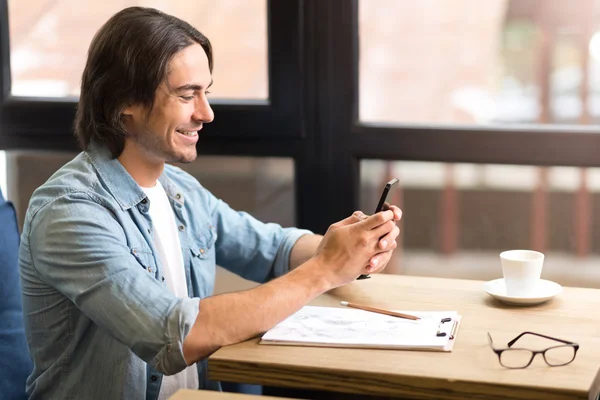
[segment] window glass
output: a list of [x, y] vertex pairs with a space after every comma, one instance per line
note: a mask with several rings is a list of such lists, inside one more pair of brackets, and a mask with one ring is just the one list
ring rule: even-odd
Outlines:
[[600, 122], [600, 11], [596, 0], [575, 0], [567, 2], [559, 0], [451, 0], [439, 2], [404, 0], [377, 0], [377, 7], [371, 1], [359, 1], [359, 74], [360, 78], [359, 118], [364, 122], [427, 124], [587, 124]]
[[81, 76], [85, 64], [88, 47], [96, 31], [115, 13], [128, 6], [147, 6], [156, 8], [186, 20], [209, 38], [213, 45], [215, 55], [214, 84], [211, 88], [212, 97], [230, 99], [268, 99], [267, 0], [221, 0], [217, 2], [206, 0], [183, 0], [175, 1], [153, 0], [115, 0], [93, 1], [67, 0], [8, 0], [9, 9], [12, 86], [12, 95], [19, 96], [53, 97], [78, 96]]
[[[217, 156], [199, 156], [194, 162], [187, 164], [177, 164], [198, 179], [201, 184], [236, 210], [248, 212], [260, 220], [267, 222], [275, 222], [285, 226], [295, 226], [294, 164], [292, 159], [284, 158]], [[59, 168], [74, 157], [77, 153], [28, 151], [7, 151], [9, 172], [8, 181], [20, 220], [21, 227], [26, 209], [33, 191], [45, 182]]]
[[429, 162], [402, 162], [374, 160], [361, 160], [361, 175], [360, 208], [366, 212], [373, 212], [385, 183], [393, 177], [400, 178], [399, 188], [394, 194], [393, 202], [403, 209], [399, 246], [389, 267], [390, 272], [413, 275], [433, 276], [488, 280], [502, 277], [499, 253], [511, 249], [530, 249], [544, 252], [546, 256], [542, 277], [570, 286], [600, 287], [600, 274], [597, 265], [600, 260], [600, 243], [596, 239], [600, 234], [600, 175], [600, 168], [550, 167], [480, 164], [452, 164]]

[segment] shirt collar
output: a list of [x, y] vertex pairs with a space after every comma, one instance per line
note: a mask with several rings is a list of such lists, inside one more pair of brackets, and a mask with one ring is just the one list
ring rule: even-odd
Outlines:
[[[147, 197], [145, 193], [137, 183], [117, 159], [112, 157], [111, 153], [107, 146], [92, 140], [86, 152], [91, 162], [98, 172], [101, 179], [105, 184], [112, 195], [119, 204], [123, 210], [127, 210], [135, 206]], [[183, 205], [183, 197], [179, 192], [179, 190], [166, 175], [166, 165], [159, 179], [167, 195], [176, 202]]]

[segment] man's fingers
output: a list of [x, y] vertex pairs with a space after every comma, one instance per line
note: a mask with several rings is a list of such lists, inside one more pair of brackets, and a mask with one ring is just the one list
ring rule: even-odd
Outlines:
[[396, 220], [400, 220], [402, 216], [402, 212], [401, 209], [396, 206], [393, 205], [389, 207], [389, 210], [393, 212], [394, 214], [394, 219]]
[[394, 214], [390, 209], [385, 211], [379, 212], [364, 219], [359, 223], [364, 229], [368, 230], [372, 230], [389, 221], [393, 220]]
[[371, 258], [367, 267], [366, 268], [366, 273], [368, 274], [377, 272], [383, 270], [389, 261], [393, 253], [392, 250], [398, 245], [394, 242], [389, 251], [382, 252], [377, 254]]
[[400, 230], [397, 226], [393, 226], [395, 227], [388, 233], [380, 239], [378, 244], [380, 249], [385, 250], [389, 250], [388, 246], [392, 243], [394, 243], [399, 234]]
[[353, 214], [346, 218], [331, 225], [332, 226], [340, 227], [353, 224], [361, 221], [369, 217], [360, 211], [355, 211]]
[[363, 220], [368, 218], [368, 216], [361, 211], [359, 209], [352, 214], [352, 217], [358, 218], [358, 220]]
[[390, 220], [398, 220], [402, 217], [402, 212], [397, 206], [391, 206], [388, 210], [380, 212], [370, 216], [365, 214], [359, 210], [355, 211], [352, 215], [332, 225], [341, 227], [359, 222], [364, 221], [363, 228], [367, 230], [371, 230], [381, 225]]
[[[383, 238], [394, 230], [395, 225], [395, 221], [393, 220], [388, 220], [388, 221], [378, 226], [370, 231], [370, 235], [376, 237], [380, 242], [379, 238]], [[389, 239], [388, 242], [389, 244]]]

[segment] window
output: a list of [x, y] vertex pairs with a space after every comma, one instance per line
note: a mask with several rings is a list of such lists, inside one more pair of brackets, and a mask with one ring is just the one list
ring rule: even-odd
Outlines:
[[360, 86], [359, 112], [361, 121], [424, 124], [503, 124], [588, 124], [600, 121], [600, 15], [597, 3], [590, 0], [575, 0], [567, 3], [557, 0], [453, 0], [436, 3], [408, 0], [381, 0], [375, 6], [369, 1], [359, 2], [359, 64]]
[[205, 187], [218, 197], [223, 199], [234, 209], [248, 212], [258, 219], [265, 222], [275, 222], [285, 226], [295, 226], [295, 206], [294, 165], [293, 160], [286, 158], [276, 158], [204, 156], [200, 156], [193, 163], [177, 165], [191, 174]]
[[213, 98], [266, 100], [268, 96], [267, 0], [253, 0], [247, 1], [231, 0], [214, 2], [205, 0], [167, 2], [156, 0], [115, 0], [93, 1], [63, 0], [54, 1], [38, 0], [34, 1], [8, 0], [9, 10], [12, 83], [12, 96], [52, 97], [78, 96], [81, 74], [84, 68], [88, 47], [95, 33], [111, 15], [128, 6], [150, 6], [185, 19], [210, 38], [215, 48], [215, 59], [214, 84], [211, 90]]
[[[499, 253], [504, 250], [520, 248], [538, 249], [546, 254], [543, 277], [569, 286], [596, 287], [600, 284], [596, 266], [600, 255], [600, 243], [596, 239], [600, 233], [600, 215], [594, 211], [600, 208], [600, 168], [550, 167], [508, 165], [362, 160], [361, 165], [361, 209], [368, 210], [374, 209], [385, 181], [396, 176], [401, 180], [393, 202], [402, 206], [404, 213], [401, 223], [401, 245], [390, 267], [392, 272], [416, 275], [443, 276], [485, 280], [501, 277]], [[565, 271], [565, 265], [572, 267]]]
[[[285, 226], [295, 226], [295, 215], [294, 163], [291, 159], [270, 157], [199, 156], [193, 163], [177, 165], [199, 180], [201, 184], [236, 210], [245, 211], [265, 222], [275, 222]], [[11, 197], [15, 202], [20, 225], [22, 227], [24, 215], [33, 191], [42, 184], [57, 170], [74, 157], [78, 153], [64, 152], [8, 151], [8, 166], [11, 171], [9, 181], [14, 192]], [[0, 174], [4, 165], [2, 157], [4, 152], [0, 152]]]
[[[59, 55], [84, 53], [92, 34], [111, 13], [130, 4], [153, 5], [191, 20], [216, 43], [215, 90], [212, 97], [240, 99], [213, 103], [217, 119], [206, 127], [199, 145], [202, 158], [227, 156], [196, 170], [210, 189], [219, 192], [222, 183], [210, 176], [232, 165], [246, 165], [244, 159], [282, 160], [290, 174], [299, 225], [323, 234], [329, 225], [359, 208], [372, 213], [384, 179], [395, 173], [402, 179], [405, 214], [403, 221], [404, 240], [398, 272], [413, 274], [422, 259], [437, 260], [435, 272], [422, 270], [422, 274], [450, 275], [455, 265], [471, 265], [473, 274], [461, 277], [484, 279], [497, 272], [499, 249], [544, 245], [551, 259], [563, 267], [577, 264], [577, 278], [595, 273], [587, 268], [600, 252], [594, 239], [600, 226], [593, 211], [597, 195], [596, 168], [600, 166], [600, 129], [593, 125], [600, 121], [600, 4], [597, 0], [486, 0], [451, 0], [433, 3], [408, 0], [349, 1], [345, 0], [309, 1], [226, 0], [217, 4], [186, 0], [173, 3], [129, 0], [117, 4], [110, 0], [93, 10], [76, 2], [32, 0], [26, 12], [60, 7], [81, 15], [81, 23], [62, 18], [59, 28], [71, 21], [81, 33], [74, 41], [62, 33]], [[75, 150], [70, 129], [77, 99], [37, 99], [8, 97], [4, 100], [1, 117], [0, 146], [10, 149]], [[42, 43], [33, 32], [45, 32], [45, 19], [28, 21], [11, 10], [23, 7], [18, 0], [10, 0], [12, 56], [18, 55]], [[45, 78], [43, 69], [34, 75], [17, 75], [18, 66], [13, 66], [13, 89], [39, 77], [38, 86], [22, 95], [39, 96]], [[230, 91], [221, 92], [219, 85], [239, 78], [249, 85], [248, 74], [261, 89], [243, 89], [236, 81]], [[253, 55], [261, 53], [261, 66], [248, 70], [248, 54], [239, 55], [242, 45]], [[236, 25], [219, 23], [231, 17], [254, 24], [239, 34]], [[52, 96], [76, 95], [74, 84]], [[267, 198], [280, 189], [278, 183], [263, 193]], [[257, 41], [237, 43], [241, 38], [252, 35]], [[79, 76], [81, 67], [61, 76]], [[226, 46], [231, 45], [231, 59], [224, 59]], [[545, 236], [534, 221], [546, 223]], [[216, 76], [223, 68], [230, 68], [224, 77]], [[52, 55], [43, 64], [53, 66]], [[271, 205], [260, 216], [270, 215]], [[248, 167], [258, 175], [264, 170]], [[533, 208], [535, 201], [546, 206]]]

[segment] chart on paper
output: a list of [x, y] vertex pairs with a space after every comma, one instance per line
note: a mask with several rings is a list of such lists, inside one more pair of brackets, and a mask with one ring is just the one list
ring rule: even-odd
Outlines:
[[[261, 343], [276, 342], [283, 344], [326, 345], [346, 347], [433, 348], [442, 348], [447, 345], [452, 323], [441, 323], [442, 318], [450, 318], [455, 319], [457, 315], [456, 311], [440, 312], [429, 312], [397, 311], [422, 317], [416, 321], [354, 309], [306, 306], [267, 332], [262, 338]], [[440, 337], [436, 334], [445, 332], [446, 336]]]

